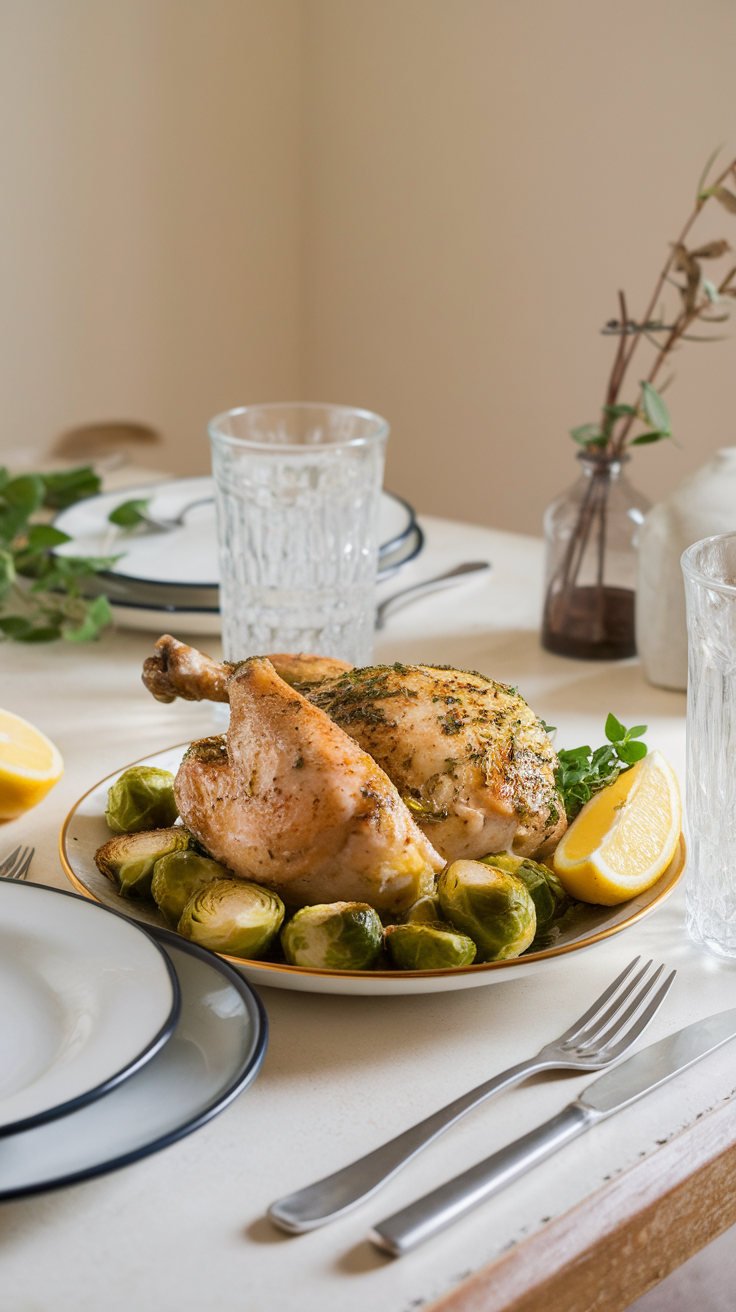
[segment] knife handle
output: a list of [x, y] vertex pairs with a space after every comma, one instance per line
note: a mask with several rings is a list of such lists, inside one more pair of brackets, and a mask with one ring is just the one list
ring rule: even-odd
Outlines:
[[375, 1245], [393, 1256], [400, 1256], [437, 1234], [589, 1128], [600, 1116], [578, 1103], [572, 1103], [556, 1116], [473, 1167], [376, 1225], [369, 1236]]

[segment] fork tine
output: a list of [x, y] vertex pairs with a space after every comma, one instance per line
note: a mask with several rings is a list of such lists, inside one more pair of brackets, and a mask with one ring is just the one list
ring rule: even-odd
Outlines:
[[622, 1015], [617, 1015], [612, 1024], [588, 1038], [582, 1044], [577, 1045], [579, 1051], [602, 1053], [611, 1042], [622, 1034], [628, 1022], [641, 1007], [661, 976], [665, 966], [661, 964], [638, 992]]
[[568, 1043], [564, 1046], [578, 1048], [589, 1044], [598, 1038], [601, 1033], [609, 1028], [614, 1029], [620, 1027], [620, 1023], [614, 1024], [634, 991], [639, 987], [653, 963], [651, 958], [635, 976], [607, 1010], [593, 1023], [583, 1028], [572, 1043]]
[[26, 849], [22, 855], [19, 868], [14, 876], [15, 880], [25, 880], [31, 865], [35, 852], [35, 848], [31, 847]]
[[21, 850], [19, 845], [0, 865], [0, 877], [4, 877], [12, 869]]
[[590, 1021], [594, 1019], [618, 989], [623, 982], [642, 959], [637, 955], [613, 982], [596, 1000], [585, 1014], [578, 1018], [568, 1030], [560, 1036], [556, 1042], [565, 1043], [571, 1040], [580, 1033]]
[[643, 1032], [653, 1018], [670, 989], [676, 975], [676, 970], [672, 970], [644, 1012], [637, 1020], [620, 1042], [611, 1049], [606, 1050], [605, 1059], [607, 1063], [616, 1061]]

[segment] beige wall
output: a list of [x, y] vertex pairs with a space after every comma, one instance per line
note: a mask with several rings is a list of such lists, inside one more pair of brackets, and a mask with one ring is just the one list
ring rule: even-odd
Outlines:
[[[65, 427], [100, 419], [137, 418], [164, 430], [167, 464], [185, 473], [206, 469], [205, 419], [233, 403], [302, 395], [375, 407], [392, 422], [388, 483], [426, 510], [537, 532], [544, 503], [570, 481], [574, 467], [567, 427], [596, 417], [613, 346], [597, 330], [615, 311], [616, 289], [625, 286], [634, 311], [640, 310], [708, 152], [723, 140], [736, 154], [736, 5], [722, 0], [432, 0], [0, 0], [0, 237], [1, 448], [42, 448]], [[638, 452], [632, 477], [651, 496], [661, 496], [719, 445], [736, 442], [732, 421], [736, 340], [682, 351], [669, 401], [682, 447]], [[736, 236], [736, 220], [719, 211], [711, 234]]]

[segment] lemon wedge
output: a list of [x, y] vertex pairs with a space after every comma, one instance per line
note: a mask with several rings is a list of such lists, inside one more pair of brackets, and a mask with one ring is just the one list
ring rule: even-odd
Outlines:
[[41, 732], [28, 722], [11, 712], [0, 710], [0, 821], [8, 821], [24, 813], [43, 799], [63, 773], [63, 760], [56, 746]]
[[681, 803], [678, 785], [673, 769], [659, 751], [653, 751], [589, 801], [564, 834], [554, 854], [553, 868], [568, 894], [585, 902], [606, 905], [615, 905], [641, 893], [654, 884], [673, 859], [681, 831]]

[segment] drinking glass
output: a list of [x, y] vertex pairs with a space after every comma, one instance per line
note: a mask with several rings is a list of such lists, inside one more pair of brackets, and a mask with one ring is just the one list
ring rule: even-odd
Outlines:
[[339, 406], [295, 403], [241, 407], [216, 417], [209, 426], [217, 511], [220, 563], [220, 601], [225, 659], [234, 660], [270, 652], [301, 652], [333, 656], [360, 666], [370, 664], [372, 657], [378, 551], [378, 520], [388, 423], [368, 411]]
[[703, 539], [687, 549], [682, 557], [687, 607], [688, 641], [687, 760], [687, 826], [689, 853], [689, 874], [686, 888], [687, 926], [690, 936], [720, 956], [736, 957], [736, 532]]

